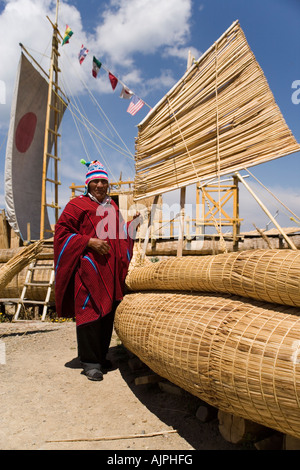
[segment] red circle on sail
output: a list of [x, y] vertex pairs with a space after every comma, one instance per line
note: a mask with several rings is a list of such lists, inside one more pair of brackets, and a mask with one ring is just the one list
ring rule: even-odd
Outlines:
[[22, 117], [19, 122], [16, 131], [15, 138], [15, 142], [18, 152], [24, 153], [28, 150], [31, 144], [34, 137], [37, 121], [37, 117], [34, 113], [30, 112]]

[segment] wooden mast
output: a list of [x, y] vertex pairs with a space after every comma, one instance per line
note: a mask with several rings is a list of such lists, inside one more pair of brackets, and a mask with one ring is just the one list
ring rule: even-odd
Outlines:
[[[186, 188], [185, 186], [180, 189], [180, 215], [179, 222], [180, 220], [178, 239], [177, 252], [177, 256], [182, 256], [183, 252], [184, 225], [185, 219], [185, 210], [186, 192]], [[193, 63], [193, 60], [191, 55], [191, 51], [189, 51], [187, 65], [187, 70], [189, 70]]]
[[[59, 0], [57, 0], [55, 24], [50, 21], [53, 27], [52, 46], [50, 66], [48, 95], [45, 132], [43, 159], [42, 185], [41, 204], [40, 233], [40, 239], [45, 239], [45, 212], [49, 206], [55, 209], [55, 223], [58, 219], [59, 214], [58, 197], [58, 186], [60, 183], [58, 180], [58, 162], [61, 158], [58, 158], [58, 134], [60, 106], [58, 93], [58, 75], [59, 71], [58, 64], [58, 59], [59, 55], [58, 48], [58, 37], [59, 33], [58, 28], [58, 16]], [[54, 191], [55, 195], [54, 202], [47, 204], [46, 199], [46, 183], [48, 182], [54, 184]], [[54, 179], [47, 178], [47, 173], [48, 159], [50, 158], [54, 159]], [[53, 153], [49, 154], [50, 144], [53, 143]]]

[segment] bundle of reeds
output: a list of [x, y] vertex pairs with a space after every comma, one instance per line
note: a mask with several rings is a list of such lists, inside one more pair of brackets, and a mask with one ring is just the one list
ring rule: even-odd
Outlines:
[[300, 311], [293, 307], [278, 306], [251, 300], [247, 301], [238, 297], [214, 294], [207, 295], [196, 293], [145, 292], [126, 295], [116, 311], [115, 326], [118, 335], [125, 346], [135, 354], [156, 373], [212, 405], [222, 410], [296, 437], [300, 438]]
[[[50, 259], [40, 260], [38, 259], [36, 263], [36, 268], [42, 268], [40, 269], [35, 269], [32, 273], [30, 280], [31, 285], [28, 286], [26, 292], [26, 299], [40, 301], [44, 301], [46, 297], [49, 281], [53, 267], [53, 261]], [[10, 282], [0, 288], [0, 298], [5, 299], [20, 298], [24, 285], [29, 267], [29, 265], [27, 265], [12, 278]], [[55, 302], [55, 292], [53, 288], [50, 297], [51, 302]], [[0, 263], [0, 272], [4, 265]]]
[[131, 291], [148, 290], [178, 290], [208, 292], [230, 293], [249, 298], [285, 305], [300, 306], [300, 251], [288, 250], [253, 250], [221, 254], [213, 256], [189, 256], [168, 258], [155, 263], [150, 263], [142, 267], [136, 267], [129, 272], [126, 281], [127, 286]]
[[6, 263], [1, 267], [0, 274], [0, 290], [4, 288], [22, 269], [30, 263], [30, 261], [37, 257], [38, 253], [40, 253], [42, 249], [44, 241], [40, 240], [30, 245], [26, 246], [21, 249]]
[[[24, 247], [17, 247], [19, 248], [4, 249], [0, 249], [0, 264], [6, 263], [10, 260], [16, 255], [22, 252], [23, 248]], [[48, 244], [47, 245], [43, 245], [41, 250], [37, 253], [37, 259], [53, 259], [54, 257], [54, 252], [53, 247]]]
[[12, 248], [4, 249], [0, 249], [0, 263], [2, 264], [7, 262], [11, 259], [23, 249], [22, 247], [17, 247], [19, 248]]

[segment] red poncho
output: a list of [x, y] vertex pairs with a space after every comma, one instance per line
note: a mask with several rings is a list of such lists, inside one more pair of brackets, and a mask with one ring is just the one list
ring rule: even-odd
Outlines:
[[[129, 223], [125, 224], [116, 204], [111, 200], [109, 205], [100, 205], [95, 201], [91, 200], [89, 196], [79, 196], [70, 201], [66, 206], [55, 227], [54, 246], [56, 311], [59, 317], [75, 317], [78, 326], [95, 320], [111, 312], [114, 302], [123, 299], [125, 280], [132, 253], [134, 240], [128, 235]], [[97, 232], [102, 240], [106, 236], [111, 249], [107, 255], [102, 255], [87, 247], [88, 242], [90, 238], [97, 238]]]

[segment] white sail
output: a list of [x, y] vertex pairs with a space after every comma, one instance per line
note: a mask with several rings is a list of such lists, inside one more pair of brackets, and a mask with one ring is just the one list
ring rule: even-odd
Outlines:
[[[12, 105], [5, 164], [5, 197], [7, 218], [11, 227], [23, 240], [27, 238], [27, 227], [29, 222], [31, 239], [35, 240], [40, 238], [41, 195], [42, 189], [42, 174], [46, 116], [48, 89], [48, 83], [22, 53], [18, 69]], [[46, 214], [45, 229], [50, 229], [49, 219]], [[50, 154], [52, 142], [50, 138], [48, 150]], [[62, 104], [62, 111], [65, 109]], [[48, 236], [52, 236], [48, 231]]]

